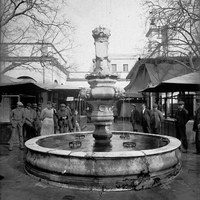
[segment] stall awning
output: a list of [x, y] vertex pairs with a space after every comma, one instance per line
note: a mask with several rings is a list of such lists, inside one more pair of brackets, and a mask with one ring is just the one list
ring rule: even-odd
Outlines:
[[171, 79], [178, 76], [179, 75], [181, 75], [189, 73], [189, 70], [183, 66], [178, 63], [174, 64], [166, 63], [168, 62], [164, 62], [162, 63], [157, 64], [147, 63], [141, 63], [141, 65], [136, 65], [135, 73], [133, 74], [132, 75], [130, 82], [125, 89], [127, 93], [137, 93], [142, 91], [150, 85], [156, 86], [162, 82], [163, 81]]
[[142, 92], [170, 92], [187, 91], [200, 91], [200, 72], [195, 72], [191, 73], [173, 78], [165, 81], [162, 81], [161, 83], [151, 87], [149, 87], [141, 91]]
[[47, 89], [46, 89], [32, 80], [28, 80], [18, 79], [4, 75], [1, 75], [0, 90], [0, 92], [13, 93], [22, 93], [22, 91], [25, 91], [29, 93], [45, 91], [47, 91]]

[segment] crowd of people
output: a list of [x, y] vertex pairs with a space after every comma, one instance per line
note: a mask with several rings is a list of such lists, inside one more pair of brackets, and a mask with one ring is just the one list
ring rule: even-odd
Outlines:
[[158, 111], [158, 106], [155, 102], [155, 104], [153, 104], [153, 109], [151, 110], [148, 109], [145, 104], [142, 104], [141, 108], [141, 112], [138, 111], [135, 104], [132, 104], [131, 116], [130, 120], [132, 124], [133, 130], [134, 132], [138, 132], [136, 131], [140, 130], [145, 133], [147, 133], [160, 134], [161, 128], [161, 124], [163, 120], [163, 115], [161, 111], [159, 109]]
[[[130, 120], [132, 124], [133, 130], [135, 132], [139, 131], [141, 129], [145, 133], [160, 134], [161, 132], [161, 126], [164, 118], [162, 112], [158, 109], [158, 105], [155, 103], [153, 106], [152, 110], [148, 109], [145, 104], [142, 104], [142, 107], [141, 112], [138, 111], [135, 104], [132, 104], [131, 116]], [[178, 104], [178, 108], [176, 111], [175, 115], [175, 119], [176, 137], [180, 140], [182, 144], [181, 146], [181, 150], [183, 153], [187, 153], [188, 148], [188, 144], [186, 132], [186, 125], [189, 120], [189, 118], [188, 111], [185, 109], [183, 101], [179, 101]], [[195, 113], [194, 119], [193, 130], [196, 134], [195, 133], [196, 154], [200, 154], [200, 102], [197, 102], [197, 109]]]
[[[11, 136], [9, 142], [9, 150], [12, 150], [14, 141], [14, 137], [16, 133], [19, 137], [19, 141], [20, 149], [24, 149], [24, 141], [25, 141], [34, 137], [42, 135], [56, 134], [57, 132], [62, 133], [77, 131], [81, 131], [80, 124], [80, 117], [76, 109], [72, 110], [69, 106], [63, 103], [60, 105], [58, 110], [56, 110], [56, 105], [49, 101], [47, 104], [46, 108], [42, 109], [40, 105], [27, 103], [25, 109], [22, 102], [17, 102], [17, 107], [11, 111], [10, 118], [11, 123], [12, 127], [12, 131]], [[161, 132], [161, 126], [164, 119], [162, 112], [158, 109], [158, 105], [154, 102], [152, 110], [148, 109], [145, 104], [142, 104], [141, 111], [138, 111], [135, 104], [132, 104], [131, 117], [130, 119], [134, 132], [141, 131], [145, 133], [160, 134]], [[175, 114], [175, 119], [176, 137], [182, 142], [181, 149], [182, 152], [186, 153], [188, 148], [188, 144], [186, 132], [186, 125], [189, 119], [188, 111], [185, 109], [183, 101], [178, 101], [178, 108]], [[195, 137], [196, 149], [196, 153], [200, 155], [200, 102], [196, 104], [198, 107], [195, 113], [194, 119], [193, 130], [196, 133]], [[114, 122], [118, 121], [117, 120], [117, 111], [113, 107]]]
[[24, 143], [25, 141], [37, 136], [54, 134], [59, 133], [63, 133], [77, 131], [81, 131], [80, 124], [80, 117], [77, 110], [73, 110], [67, 105], [63, 103], [60, 105], [58, 111], [53, 103], [48, 100], [47, 105], [43, 110], [40, 104], [32, 103], [27, 103], [25, 109], [22, 102], [17, 102], [17, 107], [11, 111], [10, 116], [10, 120], [12, 127], [12, 131], [11, 136], [9, 142], [9, 150], [12, 151], [15, 138], [15, 134], [19, 136], [19, 145], [20, 149], [24, 149]]

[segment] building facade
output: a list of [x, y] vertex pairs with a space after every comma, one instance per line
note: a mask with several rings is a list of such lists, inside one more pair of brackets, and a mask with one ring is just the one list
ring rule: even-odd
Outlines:
[[38, 83], [52, 84], [53, 83], [61, 84], [65, 84], [67, 80], [68, 76], [68, 72], [66, 68], [66, 63], [67, 63], [61, 55], [53, 45], [49, 43], [42, 43], [34, 44], [30, 43], [28, 44], [24, 44], [4, 43], [2, 48], [4, 49], [4, 53], [1, 57], [1, 74], [9, 76], [15, 78], [23, 79], [24, 78], [29, 78], [33, 80]]

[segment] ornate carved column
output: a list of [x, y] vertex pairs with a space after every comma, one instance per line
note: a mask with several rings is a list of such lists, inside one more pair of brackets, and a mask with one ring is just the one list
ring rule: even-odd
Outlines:
[[95, 139], [95, 143], [102, 143], [106, 144], [110, 142], [110, 138], [112, 137], [112, 133], [110, 129], [113, 119], [113, 113], [112, 109], [113, 101], [121, 96], [123, 96], [124, 92], [122, 89], [117, 88], [114, 86], [117, 80], [118, 76], [112, 73], [110, 66], [110, 62], [108, 58], [108, 44], [109, 44], [108, 40], [110, 35], [111, 35], [109, 30], [103, 27], [98, 27], [92, 31], [95, 42], [95, 51], [96, 57], [94, 61], [94, 69], [92, 73], [86, 76], [87, 81], [90, 85], [90, 89], [85, 89], [81, 91], [81, 97], [84, 97], [88, 103], [92, 105], [93, 109], [91, 116], [92, 121], [95, 125], [95, 129], [93, 135]]

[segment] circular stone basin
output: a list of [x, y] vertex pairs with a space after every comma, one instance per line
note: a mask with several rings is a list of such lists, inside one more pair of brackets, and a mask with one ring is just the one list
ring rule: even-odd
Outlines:
[[25, 144], [27, 149], [25, 169], [28, 174], [43, 181], [59, 186], [69, 188], [92, 190], [114, 191], [129, 190], [139, 190], [157, 186], [175, 177], [179, 172], [181, 168], [181, 154], [179, 148], [181, 144], [179, 140], [173, 137], [124, 131], [124, 132], [114, 131], [110, 144], [104, 145], [96, 144], [91, 132], [68, 133], [37, 137], [29, 140]]

